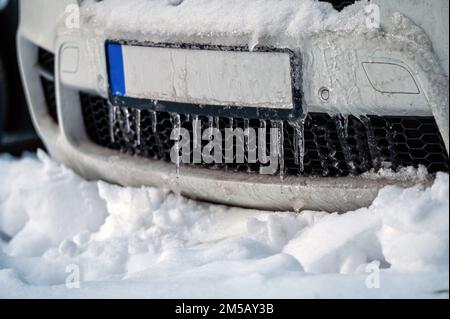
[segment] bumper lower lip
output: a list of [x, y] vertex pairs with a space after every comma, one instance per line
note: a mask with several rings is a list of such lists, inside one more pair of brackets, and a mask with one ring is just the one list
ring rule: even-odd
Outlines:
[[332, 212], [345, 212], [368, 206], [372, 203], [378, 194], [379, 190], [387, 185], [397, 185], [403, 187], [408, 187], [418, 183], [431, 184], [431, 178], [423, 180], [416, 178], [351, 177], [337, 178], [320, 178], [286, 177], [282, 182], [278, 176], [263, 176], [238, 173], [227, 173], [216, 170], [182, 167], [180, 172], [177, 176], [175, 165], [168, 163], [123, 155], [114, 151], [99, 147], [92, 143], [87, 141], [74, 145], [63, 138], [57, 138], [56, 157], [81, 175], [91, 180], [103, 180], [129, 187], [140, 187], [144, 185], [159, 187], [194, 199], [234, 206], [277, 211], [287, 211], [316, 210]]

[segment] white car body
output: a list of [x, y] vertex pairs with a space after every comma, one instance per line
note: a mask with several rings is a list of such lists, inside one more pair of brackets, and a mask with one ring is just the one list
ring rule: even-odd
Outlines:
[[[333, 211], [346, 211], [369, 205], [383, 186], [390, 184], [406, 186], [419, 182], [415, 176], [365, 174], [341, 176], [269, 176], [186, 166], [178, 173], [174, 163], [128, 155], [96, 144], [88, 137], [81, 107], [80, 91], [106, 100], [110, 97], [105, 42], [112, 40], [151, 43], [189, 44], [248, 48], [249, 55], [260, 46], [292, 50], [300, 55], [302, 106], [305, 112], [362, 116], [409, 116], [434, 118], [444, 143], [442, 156], [448, 156], [448, 0], [401, 1], [381, 0], [358, 2], [339, 13], [326, 3], [318, 4], [312, 1], [219, 1], [187, 0], [179, 4], [164, 0], [149, 1], [139, 0], [128, 1], [22, 0], [20, 29], [17, 35], [21, 70], [31, 113], [36, 127], [51, 155], [86, 178], [101, 179], [128, 186], [150, 185], [165, 188], [193, 198], [227, 204], [273, 210], [310, 209]], [[55, 82], [57, 122], [49, 113], [45, 94], [41, 84], [41, 76]], [[39, 48], [55, 55], [54, 74], [50, 74], [37, 63]], [[301, 13], [310, 10], [313, 19]], [[268, 74], [261, 70], [261, 78]]]

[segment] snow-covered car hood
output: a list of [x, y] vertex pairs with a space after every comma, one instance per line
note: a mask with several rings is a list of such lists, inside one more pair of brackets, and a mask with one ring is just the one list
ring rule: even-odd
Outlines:
[[363, 1], [346, 8], [342, 12], [338, 12], [329, 3], [310, 0], [283, 0], [279, 1], [267, 0], [248, 1], [234, 0], [186, 0], [182, 1], [166, 0], [109, 0], [98, 2], [88, 0], [83, 3], [82, 14], [85, 23], [91, 24], [93, 28], [101, 25], [111, 36], [127, 38], [132, 35], [135, 40], [142, 40], [160, 42], [175, 42], [180, 39], [184, 42], [188, 39], [197, 43], [204, 43], [213, 44], [220, 39], [220, 45], [247, 45], [251, 48], [257, 45], [298, 46], [304, 38], [312, 34], [325, 31], [346, 32], [362, 32], [367, 31], [365, 13], [363, 9], [367, 2]]

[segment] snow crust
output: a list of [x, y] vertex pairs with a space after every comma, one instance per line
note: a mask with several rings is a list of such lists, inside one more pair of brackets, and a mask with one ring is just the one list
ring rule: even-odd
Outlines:
[[196, 43], [202, 43], [206, 42], [210, 44], [217, 40], [224, 46], [227, 38], [231, 41], [240, 41], [251, 48], [258, 44], [263, 45], [274, 41], [280, 45], [299, 43], [303, 37], [319, 32], [328, 31], [342, 32], [358, 30], [363, 33], [366, 29], [366, 16], [363, 8], [369, 2], [363, 1], [346, 8], [341, 13], [335, 10], [330, 3], [307, 0], [255, 0], [251, 1], [231, 0], [186, 0], [182, 1], [154, 0], [130, 0], [126, 1], [110, 0], [99, 2], [92, 0], [86, 0], [82, 7], [83, 22], [93, 29], [98, 26], [108, 35], [125, 38], [131, 34], [135, 40], [141, 40], [160, 42], [166, 41], [173, 43], [180, 39], [182, 43], [186, 43], [187, 39], [197, 39]]
[[[431, 187], [418, 186], [408, 189], [385, 187], [370, 207], [343, 214], [329, 214], [321, 212], [304, 212], [300, 214], [285, 212], [275, 213], [226, 207], [197, 202], [153, 188], [126, 188], [101, 182], [87, 182], [63, 166], [53, 162], [41, 150], [36, 157], [30, 154], [18, 160], [6, 155], [0, 156], [0, 286], [0, 297], [88, 298], [93, 297], [120, 298], [239, 298], [392, 298], [448, 298], [449, 246], [449, 176], [439, 173]], [[368, 268], [381, 267], [379, 289], [367, 289]], [[66, 288], [68, 272], [74, 266], [79, 268], [81, 278], [80, 289]]]

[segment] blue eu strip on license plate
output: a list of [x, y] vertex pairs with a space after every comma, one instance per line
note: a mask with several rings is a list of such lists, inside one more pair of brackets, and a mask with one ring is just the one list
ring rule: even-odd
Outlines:
[[107, 46], [107, 52], [108, 56], [109, 66], [110, 85], [111, 93], [116, 96], [126, 96], [126, 90], [124, 70], [124, 66], [122, 45], [118, 44], [110, 43]]

